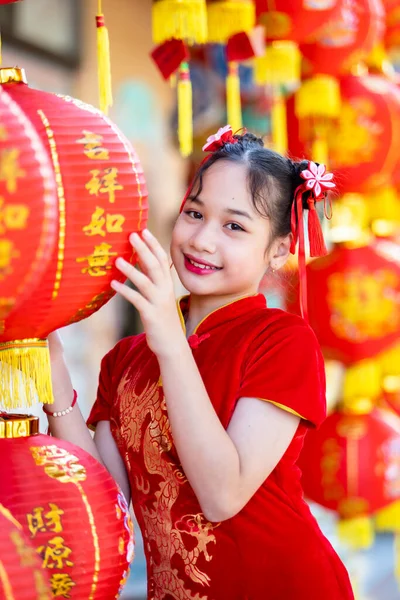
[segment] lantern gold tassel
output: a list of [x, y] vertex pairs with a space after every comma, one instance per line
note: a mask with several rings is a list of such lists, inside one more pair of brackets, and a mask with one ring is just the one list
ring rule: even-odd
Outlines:
[[113, 103], [112, 91], [111, 74], [110, 49], [108, 30], [105, 24], [104, 16], [101, 10], [101, 0], [99, 0], [98, 13], [96, 17], [97, 33], [98, 70], [99, 96], [99, 105], [101, 110], [106, 114]]
[[192, 97], [192, 87], [190, 77], [189, 65], [185, 62], [180, 66], [177, 90], [178, 94], [178, 137], [180, 146], [180, 150], [183, 157], [188, 157], [192, 152], [193, 148]]
[[153, 33], [153, 40], [157, 45], [172, 38], [184, 40], [191, 45], [195, 43], [202, 44], [207, 41], [207, 19], [206, 4], [205, 0], [155, 0], [153, 3], [152, 13]]
[[7, 409], [15, 409], [23, 406], [30, 407], [38, 401], [44, 403], [53, 403], [50, 359], [47, 340], [34, 338], [0, 343], [0, 406]]
[[239, 32], [250, 32], [253, 28], [255, 24], [255, 4], [250, 0], [219, 0], [219, 1], [209, 3], [207, 8], [208, 20], [208, 41], [211, 43], [226, 43], [230, 37]]
[[275, 151], [283, 155], [287, 153], [288, 148], [287, 127], [287, 121], [286, 106], [284, 98], [279, 88], [274, 90], [272, 102], [271, 118], [273, 146]]
[[360, 516], [352, 518], [340, 520], [338, 524], [338, 534], [341, 541], [354, 549], [368, 549], [374, 544], [374, 532], [372, 519], [367, 516]]
[[233, 132], [235, 132], [242, 128], [242, 116], [241, 103], [240, 82], [238, 66], [236, 62], [230, 62], [228, 65], [228, 73], [226, 81], [227, 109], [227, 122], [231, 125]]

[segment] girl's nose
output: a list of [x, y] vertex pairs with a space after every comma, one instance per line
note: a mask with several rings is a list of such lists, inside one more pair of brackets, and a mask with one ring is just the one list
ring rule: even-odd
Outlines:
[[215, 253], [216, 249], [216, 235], [211, 226], [207, 226], [203, 225], [197, 229], [195, 233], [191, 236], [190, 243], [191, 247], [198, 252], [206, 252], [210, 254]]

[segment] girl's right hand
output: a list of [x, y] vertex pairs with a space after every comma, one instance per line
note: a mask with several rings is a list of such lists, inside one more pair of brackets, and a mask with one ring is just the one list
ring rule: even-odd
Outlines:
[[71, 379], [65, 359], [63, 344], [58, 331], [55, 331], [49, 334], [48, 339], [51, 367], [51, 373], [54, 399], [57, 406], [60, 403], [64, 404], [65, 400], [64, 399], [65, 397], [72, 402], [73, 394], [73, 387]]

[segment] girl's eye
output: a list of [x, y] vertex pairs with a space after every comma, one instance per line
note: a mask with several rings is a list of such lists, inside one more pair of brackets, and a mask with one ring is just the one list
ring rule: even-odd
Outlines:
[[185, 212], [188, 216], [194, 219], [201, 219], [202, 217], [201, 213], [200, 213], [197, 211], [192, 210], [183, 211]]
[[236, 223], [230, 223], [225, 226], [232, 231], [240, 231], [244, 232], [245, 230], [241, 226]]

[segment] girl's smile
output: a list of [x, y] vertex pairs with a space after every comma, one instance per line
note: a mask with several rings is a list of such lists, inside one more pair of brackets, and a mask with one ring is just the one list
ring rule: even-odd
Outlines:
[[222, 268], [215, 265], [203, 259], [197, 258], [191, 255], [184, 254], [184, 264], [186, 269], [192, 273], [199, 275], [209, 275], [221, 270]]

